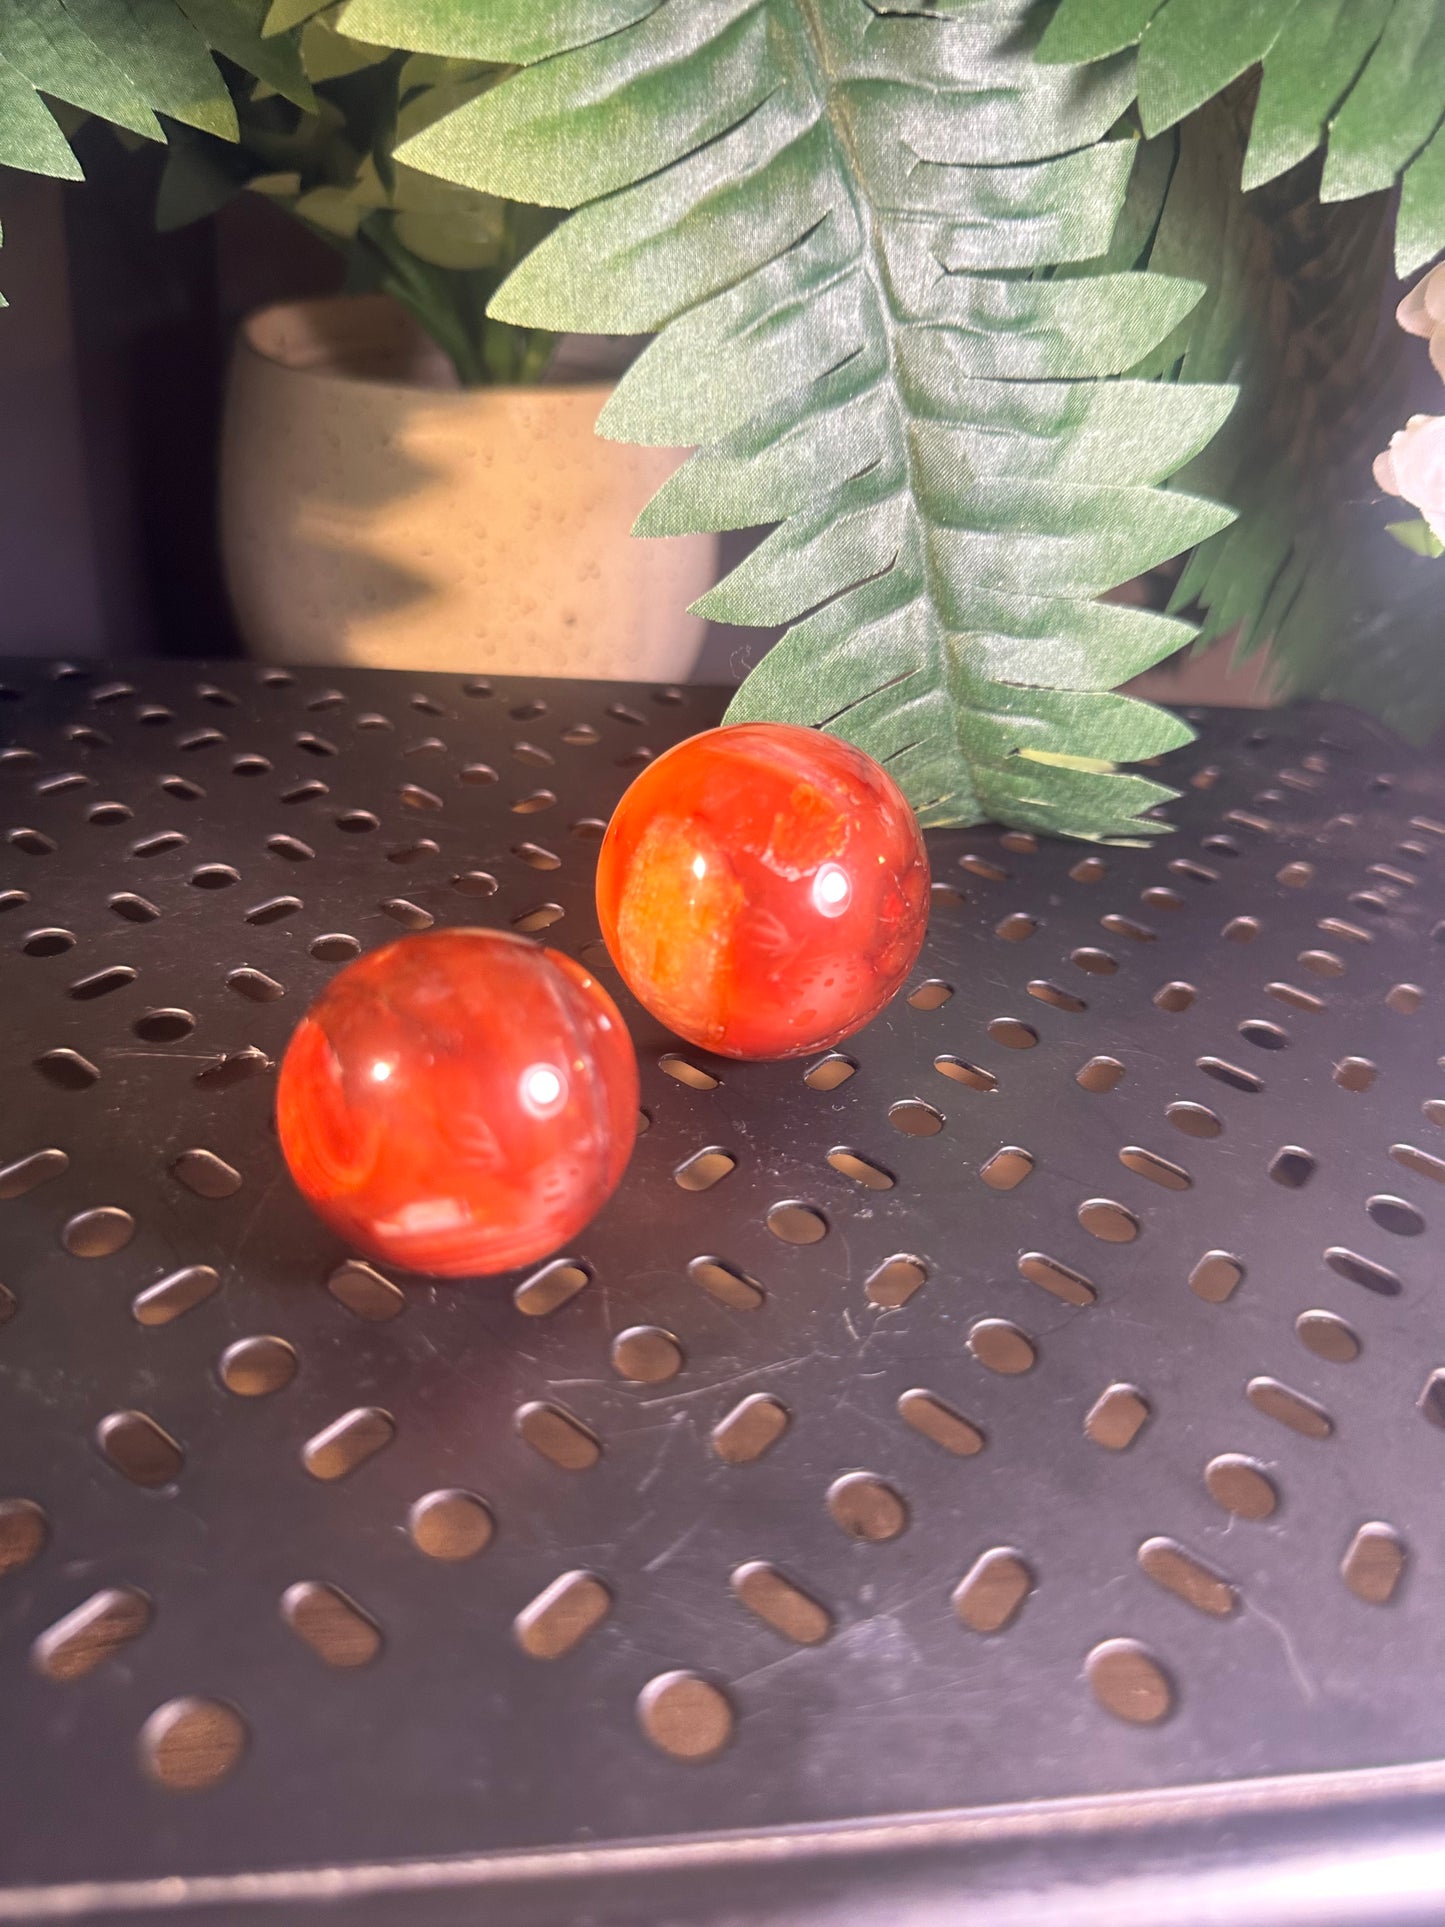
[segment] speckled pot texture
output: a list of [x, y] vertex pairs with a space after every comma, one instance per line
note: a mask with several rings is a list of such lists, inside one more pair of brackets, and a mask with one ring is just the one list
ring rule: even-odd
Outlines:
[[638, 540], [628, 534], [638, 511], [688, 452], [605, 442], [592, 432], [609, 384], [460, 389], [448, 363], [402, 310], [382, 295], [289, 303], [260, 311], [242, 325], [233, 357], [223, 438], [220, 515], [227, 581], [243, 638], [251, 653], [271, 660], [669, 681], [686, 676], [700, 646], [703, 624], [686, 609], [716, 578], [715, 536]]

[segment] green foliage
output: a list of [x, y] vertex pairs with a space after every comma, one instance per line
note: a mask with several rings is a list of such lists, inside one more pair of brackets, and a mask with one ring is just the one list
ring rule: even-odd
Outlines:
[[1436, 559], [1445, 553], [1445, 545], [1422, 516], [1409, 520], [1386, 524], [1386, 531], [1410, 553]]
[[267, 0], [0, 0], [0, 163], [66, 180], [79, 180], [83, 173], [63, 130], [74, 125], [76, 115], [96, 115], [132, 135], [159, 142], [167, 137], [161, 118], [225, 142], [236, 139], [239, 126], [231, 89], [212, 55], [218, 52], [251, 78], [284, 89], [300, 72], [294, 49], [283, 42], [265, 42], [260, 31]]
[[1062, 0], [1039, 44], [1041, 61], [1088, 62], [1138, 45], [1138, 107], [1143, 128], [1150, 136], [1174, 125], [1261, 62], [1259, 99], [1242, 168], [1247, 190], [1272, 182], [1323, 147], [1327, 150], [1318, 191], [1324, 202], [1348, 200], [1390, 189], [1403, 176], [1403, 206], [1397, 232], [1397, 272], [1403, 277], [1416, 271], [1445, 245], [1445, 14], [1439, 0]]
[[[351, 289], [386, 289], [404, 302], [452, 358], [464, 382], [529, 380], [541, 371], [554, 344], [551, 333], [487, 320], [486, 304], [504, 276], [553, 223], [552, 214], [459, 189], [393, 162], [392, 147], [493, 83], [503, 70], [492, 63], [398, 52], [337, 31], [335, 0], [0, 0], [0, 162], [72, 180], [82, 173], [64, 133], [78, 114], [99, 116], [127, 134], [170, 144], [157, 209], [162, 227], [174, 227], [212, 213], [244, 186], [261, 190], [346, 254]], [[60, 103], [59, 122], [46, 101]]]
[[[1279, 690], [1355, 701], [1409, 736], [1428, 734], [1445, 716], [1445, 686], [1435, 577], [1423, 553], [1401, 555], [1372, 506], [1371, 459], [1407, 412], [1413, 343], [1392, 323], [1389, 187], [1404, 170], [1395, 255], [1403, 270], [1416, 268], [1445, 242], [1445, 136], [1435, 130], [1445, 110], [1445, 7], [1406, 0], [1167, 0], [1127, 27], [1138, 46], [1138, 111], [1145, 128], [1171, 127], [1176, 159], [1147, 261], [1153, 269], [1199, 279], [1209, 292], [1174, 338], [1135, 372], [1191, 381], [1235, 380], [1243, 393], [1226, 429], [1176, 482], [1231, 503], [1239, 519], [1195, 550], [1178, 582], [1170, 607], [1203, 612], [1202, 641], [1233, 634], [1242, 654], [1267, 646]], [[1122, 27], [1103, 19], [1110, 7], [1063, 0], [1040, 44], [1041, 59], [1073, 57], [1124, 44]], [[1259, 85], [1229, 77], [1263, 58]], [[1225, 91], [1199, 107], [1200, 86], [1214, 92], [1223, 75]]]
[[[0, 159], [62, 175], [78, 171], [47, 99], [173, 145], [161, 199], [166, 221], [194, 218], [248, 184], [348, 251], [352, 285], [398, 293], [473, 380], [526, 376], [561, 329], [656, 334], [603, 413], [604, 434], [698, 450], [642, 514], [640, 534], [776, 525], [757, 551], [698, 606], [729, 621], [791, 625], [729, 712], [827, 725], [889, 763], [928, 823], [999, 819], [1096, 837], [1149, 834], [1162, 787], [1117, 769], [1185, 739], [1172, 717], [1111, 691], [1197, 633], [1266, 647], [1283, 686], [1356, 701], [1415, 734], [1445, 715], [1434, 539], [1417, 523], [1386, 525], [1373, 504], [1369, 460], [1404, 414], [1413, 343], [1389, 322], [1389, 199], [1398, 185], [1395, 263], [1412, 273], [1445, 247], [1445, 4], [1437, 0], [428, 0], [4, 0], [0, 7]], [[1186, 551], [1168, 615], [1110, 601], [1114, 586]]]
[[1096, 600], [1105, 591], [1220, 529], [1229, 512], [1159, 483], [1205, 445], [1230, 408], [1230, 389], [1116, 379], [1173, 333], [1204, 291], [1197, 283], [1101, 263], [1118, 225], [1142, 227], [1134, 137], [1116, 124], [1132, 90], [1127, 61], [1062, 74], [1031, 59], [1029, 0], [968, 0], [947, 10], [890, 13], [855, 0], [772, 0], [697, 8], [614, 0], [503, 0], [481, 12], [397, 0], [353, 0], [348, 29], [468, 50], [524, 69], [400, 147], [399, 158], [475, 190], [579, 209], [526, 259], [491, 306], [502, 318], [556, 329], [662, 331], [618, 387], [600, 429], [647, 443], [703, 445], [638, 524], [649, 535], [777, 521], [777, 531], [698, 607], [725, 620], [794, 625], [737, 696], [731, 714], [824, 723], [885, 761], [928, 823], [1001, 819], [1097, 837], [1147, 833], [1163, 788], [1114, 766], [1177, 746], [1189, 732], [1169, 715], [1109, 691], [1180, 646], [1190, 631], [1169, 618]]
[[1175, 338], [1139, 371], [1197, 383], [1232, 378], [1241, 386], [1240, 403], [1218, 437], [1177, 477], [1179, 485], [1221, 497], [1239, 509], [1238, 521], [1196, 547], [1176, 584], [1171, 607], [1202, 612], [1201, 642], [1234, 633], [1240, 654], [1267, 646], [1280, 691], [1339, 697], [1362, 703], [1408, 734], [1427, 732], [1445, 713], [1439, 626], [1420, 574], [1425, 565], [1383, 540], [1379, 516], [1367, 507], [1372, 458], [1407, 411], [1408, 367], [1415, 346], [1391, 318], [1388, 204], [1381, 195], [1333, 204], [1319, 200], [1319, 156], [1251, 194], [1240, 190], [1240, 162], [1249, 134], [1249, 93], [1236, 87], [1160, 139], [1177, 156], [1147, 257], [1151, 268], [1198, 277], [1210, 290]]
[[[205, 23], [227, 0], [203, 0], [194, 5], [175, 0], [6, 0], [0, 11], [0, 162], [73, 180], [81, 170], [41, 95], [105, 118], [148, 139], [164, 138], [157, 114], [233, 139], [238, 128], [231, 96], [208, 50]], [[247, 32], [247, 9], [242, 0], [230, 0], [227, 37], [236, 58], [260, 35]]]
[[448, 184], [396, 161], [394, 147], [492, 86], [505, 70], [493, 64], [402, 52], [343, 33], [333, 24], [335, 12], [310, 9], [308, 19], [283, 30], [282, 40], [296, 49], [296, 85], [240, 91], [238, 142], [226, 143], [184, 130], [173, 130], [157, 212], [162, 226], [174, 227], [212, 212], [243, 187], [262, 193], [347, 256], [350, 291], [384, 290], [402, 301], [450, 356], [464, 384], [527, 381], [541, 373], [556, 339], [550, 332], [487, 319], [487, 303], [519, 258], [554, 225], [554, 214]]

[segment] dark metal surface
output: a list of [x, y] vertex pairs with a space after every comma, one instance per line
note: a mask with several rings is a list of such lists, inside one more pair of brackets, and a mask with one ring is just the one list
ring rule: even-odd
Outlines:
[[[347, 1899], [357, 1919], [471, 1920], [456, 1891], [501, 1876], [486, 1856], [979, 1808], [957, 1833], [811, 1833], [810, 1854], [886, 1862], [895, 1897], [949, 1842], [1026, 1840], [1030, 1881], [1071, 1866], [1080, 1831], [1198, 1826], [1249, 1797], [1120, 1800], [1145, 1790], [1277, 1776], [1251, 1824], [1339, 1800], [1403, 1815], [1445, 1776], [1365, 1772], [1445, 1758], [1444, 1404], [1418, 1403], [1445, 1356], [1439, 1289], [1445, 1207], [1441, 996], [1445, 775], [1343, 713], [1218, 714], [1166, 773], [1183, 787], [1176, 834], [1147, 849], [1099, 851], [980, 832], [933, 835], [937, 907], [916, 979], [949, 987], [895, 1007], [845, 1048], [858, 1071], [831, 1092], [805, 1083], [806, 1063], [739, 1066], [683, 1051], [630, 1003], [650, 1122], [620, 1193], [575, 1248], [590, 1282], [548, 1313], [504, 1282], [406, 1286], [399, 1316], [363, 1318], [326, 1287], [345, 1254], [292, 1194], [269, 1123], [274, 1064], [298, 1015], [343, 955], [429, 921], [508, 923], [557, 905], [546, 939], [596, 962], [591, 841], [640, 759], [717, 718], [720, 693], [316, 672], [285, 677], [231, 664], [200, 681], [157, 665], [106, 680], [14, 671], [4, 717], [5, 1165], [57, 1148], [69, 1165], [28, 1189], [2, 1175], [0, 1494], [43, 1509], [46, 1545], [0, 1579], [1, 1917]], [[754, 1849], [690, 1846], [627, 1862], [526, 1861], [494, 1918], [609, 1918], [668, 1917], [833, 1907], [871, 1892], [865, 1872], [789, 1877], [777, 1838]], [[235, 1709], [246, 1745], [232, 1772], [202, 1792], [157, 1784], [140, 1750], [153, 1709], [191, 1695]], [[736, 1725], [717, 1758], [684, 1765], [645, 1736], [638, 1695], [674, 1668], [719, 1687]], [[367, 1664], [328, 1666], [282, 1615], [283, 1594], [303, 1581], [340, 1589], [381, 1633]], [[608, 1616], [557, 1659], [523, 1651], [513, 1621], [562, 1573], [600, 1578]], [[416, 1500], [455, 1487], [486, 1500], [496, 1534], [472, 1559], [427, 1558], [407, 1530]], [[767, 1561], [828, 1613], [829, 1635], [802, 1646], [764, 1622], [729, 1585], [746, 1561]], [[363, 1407], [390, 1418], [390, 1440], [344, 1478], [315, 1478], [302, 1453], [334, 1420]], [[45, 1633], [105, 1588], [135, 1588], [144, 1628], [116, 1651]], [[537, 1402], [564, 1408], [602, 1447], [589, 1470], [556, 1466], [517, 1429]], [[227, 1389], [221, 1355], [256, 1335], [285, 1340], [295, 1376], [260, 1397]], [[788, 1422], [762, 1457], [728, 1464], [711, 1435], [743, 1399], [763, 1394]], [[1236, 1517], [1211, 1496], [1205, 1469], [1225, 1454], [1247, 1459], [1277, 1496], [1269, 1518]], [[186, 1266], [212, 1266], [219, 1288], [166, 1323], [141, 1322], [136, 1296]], [[181, 1450], [153, 1487], [125, 1476], [126, 1413], [145, 1413]], [[379, 1914], [362, 1866], [469, 1857]], [[641, 1325], [673, 1337], [675, 1376], [634, 1380], [617, 1335]], [[922, 1390], [973, 1426], [983, 1449], [952, 1452], [916, 1428]], [[688, 1267], [720, 1258], [766, 1294], [751, 1310], [717, 1301]], [[308, 1885], [84, 1886], [337, 1868]], [[822, 1214], [820, 1242], [786, 1243], [767, 1219], [787, 1199]], [[710, 1190], [679, 1186], [676, 1169], [710, 1147], [736, 1162]], [[869, 1279], [895, 1255], [927, 1275], [899, 1305]], [[1189, 1281], [1207, 1252], [1232, 1254], [1244, 1276], [1226, 1299], [1218, 1266]], [[1096, 1058], [1124, 1067], [1110, 1091], [1077, 1080]], [[681, 1082], [659, 1061], [672, 1050], [718, 1083]], [[1007, 1625], [987, 1632], [1014, 1580], [1030, 1589]], [[1008, 1802], [1087, 1803], [1006, 1822]], [[989, 1552], [996, 1586], [954, 1592]], [[935, 1068], [941, 1056], [988, 1073], [970, 1084]]]

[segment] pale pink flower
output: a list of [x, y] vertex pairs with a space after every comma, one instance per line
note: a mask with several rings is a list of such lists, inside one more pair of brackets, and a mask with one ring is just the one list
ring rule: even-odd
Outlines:
[[[1445, 542], [1445, 417], [1416, 414], [1392, 436], [1389, 448], [1376, 458], [1373, 468], [1374, 478], [1383, 491], [1401, 497], [1418, 508], [1437, 539]], [[1445, 262], [1429, 270], [1399, 303], [1395, 314], [1401, 329], [1427, 340], [1432, 364], [1445, 379]]]
[[1427, 273], [1406, 295], [1397, 307], [1396, 318], [1402, 330], [1429, 339], [1437, 329], [1445, 328], [1445, 263], [1441, 263]]
[[1419, 509], [1436, 537], [1445, 542], [1445, 416], [1412, 415], [1406, 427], [1393, 435], [1388, 449], [1375, 459], [1374, 479], [1385, 492], [1401, 497]]

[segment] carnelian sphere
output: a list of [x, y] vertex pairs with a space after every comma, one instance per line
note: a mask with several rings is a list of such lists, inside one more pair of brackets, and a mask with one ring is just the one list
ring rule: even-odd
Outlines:
[[279, 1136], [293, 1179], [319, 1215], [353, 1247], [397, 1267], [443, 1277], [491, 1273], [532, 1262], [574, 1237], [605, 1202], [623, 1176], [637, 1129], [639, 1082], [631, 1041], [615, 1004], [596, 980], [572, 959], [516, 936], [484, 929], [456, 929], [406, 937], [357, 959], [338, 974], [300, 1022], [281, 1065], [277, 1102]]
[[609, 954], [639, 1001], [680, 1036], [713, 1052], [743, 1058], [782, 1058], [826, 1047], [856, 1031], [888, 1003], [917, 957], [925, 931], [931, 878], [918, 820], [892, 778], [866, 754], [835, 737], [794, 725], [755, 723], [716, 728], [688, 739], [651, 763], [624, 793], [598, 854], [597, 903]]

